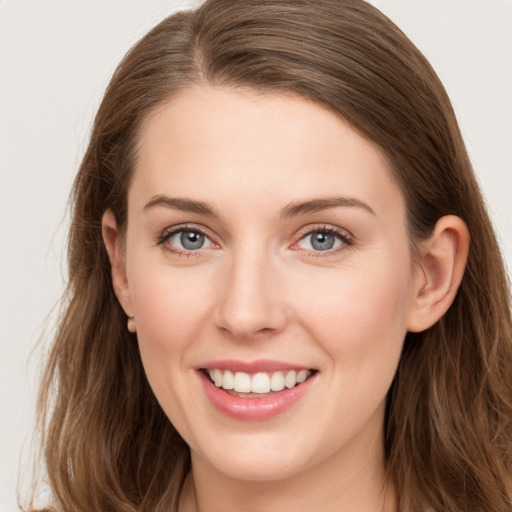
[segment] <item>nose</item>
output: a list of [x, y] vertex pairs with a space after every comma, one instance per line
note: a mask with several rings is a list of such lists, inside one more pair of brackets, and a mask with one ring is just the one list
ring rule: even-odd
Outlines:
[[284, 330], [287, 320], [285, 303], [281, 299], [285, 294], [276, 264], [271, 262], [271, 257], [260, 252], [251, 252], [246, 250], [236, 258], [233, 258], [229, 266], [226, 277], [219, 292], [220, 299], [217, 306], [216, 317], [217, 326], [222, 330], [230, 333], [234, 338], [247, 341], [271, 337]]

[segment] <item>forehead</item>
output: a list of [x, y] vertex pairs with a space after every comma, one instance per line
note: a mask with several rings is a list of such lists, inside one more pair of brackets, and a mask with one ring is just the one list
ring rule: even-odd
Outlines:
[[315, 103], [296, 96], [280, 94], [263, 94], [249, 90], [207, 87], [192, 87], [182, 91], [156, 109], [143, 123], [138, 144], [138, 155], [131, 192], [148, 197], [155, 194], [170, 193], [174, 196], [194, 196], [197, 200], [214, 201], [217, 193], [219, 201], [227, 199], [230, 203], [243, 196], [252, 200], [259, 196], [272, 196], [276, 203], [289, 201], [291, 196], [328, 196], [334, 193], [346, 194], [370, 201], [378, 208], [385, 208], [391, 197], [400, 203], [404, 200], [395, 183], [387, 160], [378, 146], [362, 136], [339, 117]]

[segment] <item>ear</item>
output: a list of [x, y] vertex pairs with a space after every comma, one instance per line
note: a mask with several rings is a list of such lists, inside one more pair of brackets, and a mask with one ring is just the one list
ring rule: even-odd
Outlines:
[[467, 259], [470, 238], [468, 230], [463, 220], [456, 216], [451, 215], [440, 218], [437, 223], [431, 236], [419, 245], [419, 261], [412, 306], [409, 312], [407, 329], [412, 332], [421, 332], [432, 326], [444, 315], [451, 305], [455, 297], [463, 276]]
[[103, 215], [102, 220], [102, 234], [104, 243], [110, 259], [112, 280], [114, 291], [120, 303], [126, 314], [130, 317], [133, 313], [127, 277], [119, 232], [117, 227], [117, 223], [114, 214], [109, 208]]

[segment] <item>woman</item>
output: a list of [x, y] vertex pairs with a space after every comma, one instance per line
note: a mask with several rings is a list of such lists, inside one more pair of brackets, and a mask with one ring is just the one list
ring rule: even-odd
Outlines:
[[133, 48], [115, 72], [96, 117], [90, 143], [75, 183], [73, 221], [70, 233], [68, 301], [45, 373], [40, 401], [41, 425], [48, 473], [57, 510], [265, 510], [450, 511], [510, 511], [512, 495], [510, 442], [512, 334], [508, 289], [500, 253], [446, 93], [427, 61], [389, 20], [362, 1], [212, 1], [192, 12], [179, 13], [163, 21]]

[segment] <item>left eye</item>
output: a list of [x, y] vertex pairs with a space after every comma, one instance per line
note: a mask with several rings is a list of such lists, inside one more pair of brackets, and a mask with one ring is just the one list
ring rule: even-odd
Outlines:
[[326, 251], [338, 248], [346, 242], [341, 235], [327, 231], [319, 231], [321, 230], [311, 232], [301, 238], [298, 244], [300, 248], [308, 250], [319, 251]]
[[210, 247], [212, 244], [209, 238], [204, 234], [199, 231], [191, 230], [180, 230], [169, 235], [167, 239], [168, 243], [179, 250], [192, 251]]

